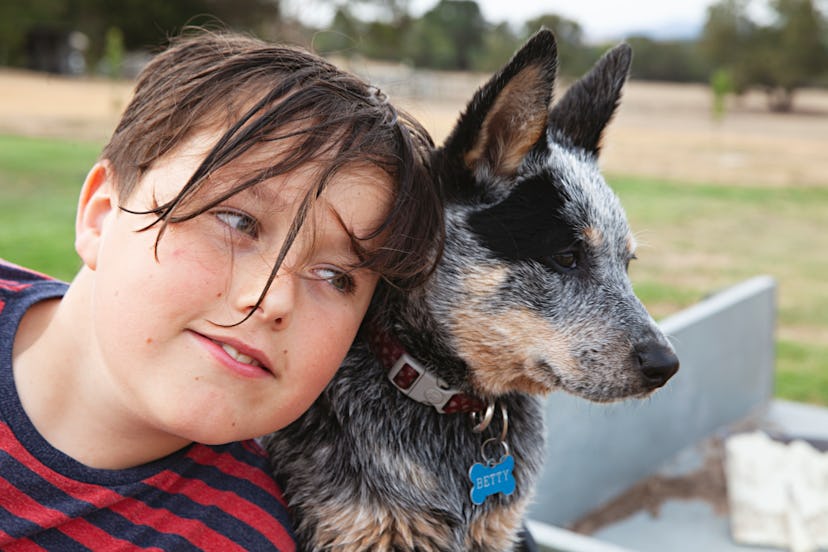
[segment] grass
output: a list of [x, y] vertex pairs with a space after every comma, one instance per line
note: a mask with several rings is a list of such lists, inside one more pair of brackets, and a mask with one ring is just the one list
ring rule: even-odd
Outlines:
[[88, 170], [96, 160], [101, 145], [85, 142], [0, 136], [0, 257], [65, 280], [71, 279], [80, 265], [73, 248], [75, 210], [79, 191]]
[[828, 277], [828, 233], [819, 230], [828, 216], [828, 188], [760, 188], [668, 182], [626, 177], [611, 177], [609, 181], [621, 198], [640, 243], [639, 259], [630, 269], [637, 293], [655, 316], [660, 318], [692, 304], [721, 289], [758, 274], [768, 274], [777, 280], [779, 309], [775, 395], [785, 399], [828, 405]]
[[[769, 274], [779, 282], [779, 338], [777, 342], [776, 396], [793, 400], [828, 405], [828, 276], [828, 232], [820, 231], [828, 217], [828, 188], [761, 188], [669, 182], [613, 175], [608, 180], [621, 198], [640, 243], [638, 259], [630, 269], [637, 293], [658, 319], [699, 301], [713, 292], [759, 274]], [[96, 143], [0, 136], [0, 257], [64, 279], [71, 279], [79, 266], [73, 247], [74, 214], [78, 191], [87, 172], [98, 155], [101, 145]]]

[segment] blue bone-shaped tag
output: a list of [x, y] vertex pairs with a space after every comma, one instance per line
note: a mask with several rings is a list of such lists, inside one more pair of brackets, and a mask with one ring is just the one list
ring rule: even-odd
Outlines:
[[479, 463], [475, 463], [469, 470], [469, 475], [472, 485], [470, 494], [472, 502], [478, 505], [483, 503], [488, 496], [498, 493], [509, 495], [513, 493], [515, 489], [515, 480], [512, 473], [514, 466], [514, 459], [511, 455], [507, 455], [502, 458], [500, 463], [489, 466]]

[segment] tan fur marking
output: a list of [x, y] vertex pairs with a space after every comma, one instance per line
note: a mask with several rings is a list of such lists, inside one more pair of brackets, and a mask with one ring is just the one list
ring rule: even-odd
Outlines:
[[528, 500], [519, 500], [505, 507], [492, 510], [485, 515], [476, 517], [471, 523], [467, 537], [466, 550], [511, 550], [516, 543], [516, 536], [521, 526], [523, 514]]
[[538, 362], [554, 358], [556, 368], [574, 367], [575, 361], [571, 358], [568, 337], [555, 329], [537, 315], [524, 308], [516, 308], [495, 316], [482, 317], [479, 313], [458, 312], [455, 317], [453, 331], [457, 339], [458, 352], [472, 367], [472, 377], [475, 387], [487, 394], [500, 394], [512, 391], [521, 391], [534, 394], [546, 394], [554, 388], [555, 382], [554, 376]]
[[439, 520], [421, 511], [414, 515], [410, 512], [392, 510], [377, 504], [356, 504], [350, 501], [338, 504], [331, 501], [322, 506], [316, 513], [319, 517], [314, 540], [322, 549], [340, 552], [349, 552], [382, 551], [397, 549], [410, 550], [437, 551], [446, 549], [447, 543], [451, 542], [451, 534]]
[[505, 266], [485, 267], [475, 267], [479, 271], [467, 273], [464, 283], [464, 291], [470, 302], [485, 303], [494, 292], [505, 282], [508, 275], [508, 270]]
[[473, 170], [482, 162], [487, 162], [493, 173], [502, 176], [514, 174], [528, 151], [537, 141], [546, 127], [547, 111], [537, 106], [545, 106], [548, 93], [539, 66], [530, 66], [517, 75], [503, 88], [483, 122], [474, 147], [465, 154], [464, 159], [467, 166]]
[[591, 246], [596, 248], [600, 247], [604, 243], [604, 239], [603, 235], [600, 230], [594, 227], [588, 227], [583, 230], [583, 234], [587, 241]]
[[522, 391], [534, 394], [544, 394], [550, 392], [557, 383], [555, 376], [538, 362], [554, 358], [556, 370], [575, 370], [577, 364], [570, 354], [571, 347], [568, 336], [552, 327], [546, 320], [524, 307], [517, 307], [498, 313], [491, 313], [491, 297], [509, 274], [505, 267], [467, 276], [464, 289], [467, 300], [465, 305], [452, 311], [449, 321], [458, 353], [471, 366], [473, 384], [484, 394], [500, 394], [512, 391]]
[[627, 251], [631, 254], [632, 254], [636, 251], [637, 247], [637, 243], [635, 238], [634, 235], [630, 234], [627, 237], [627, 244], [626, 242]]
[[375, 461], [381, 465], [381, 469], [389, 473], [395, 473], [399, 478], [403, 482], [410, 487], [419, 489], [426, 492], [440, 490], [440, 484], [437, 480], [433, 472], [419, 463], [412, 461], [412, 458], [407, 455], [393, 455], [384, 450], [375, 450], [373, 453]]

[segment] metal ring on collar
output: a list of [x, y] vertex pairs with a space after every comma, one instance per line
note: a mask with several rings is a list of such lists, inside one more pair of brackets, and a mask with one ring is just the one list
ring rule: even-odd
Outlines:
[[[499, 440], [495, 437], [491, 437], [483, 442], [480, 449], [482, 458], [483, 458], [487, 465], [491, 466], [500, 462], [511, 453], [508, 445], [505, 441]], [[489, 456], [487, 453], [487, 447], [492, 444], [496, 444], [500, 449], [502, 453], [500, 456]]]
[[493, 418], [494, 410], [494, 403], [488, 403], [485, 411], [481, 420], [477, 421], [481, 414], [478, 412], [474, 412], [470, 413], [472, 424], [473, 424], [472, 431], [476, 433], [480, 433], [488, 428]]
[[509, 420], [508, 413], [507, 409], [505, 405], [501, 403], [500, 405], [503, 424], [500, 440], [501, 442], [505, 443], [508, 430]]

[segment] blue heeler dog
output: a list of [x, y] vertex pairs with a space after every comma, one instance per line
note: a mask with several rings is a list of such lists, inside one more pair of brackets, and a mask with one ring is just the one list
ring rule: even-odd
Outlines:
[[597, 164], [601, 134], [616, 109], [631, 61], [631, 49], [623, 44], [610, 51], [550, 109], [557, 53], [552, 33], [544, 30], [533, 36], [505, 67], [476, 93], [446, 143], [432, 155], [433, 171], [445, 197], [446, 238], [444, 254], [426, 287], [407, 295], [391, 290], [373, 313], [337, 375], [311, 409], [293, 424], [265, 440], [295, 519], [300, 543], [307, 550], [513, 551], [542, 459], [544, 434], [539, 396], [559, 389], [599, 402], [646, 395], [665, 384], [679, 367], [673, 349], [633, 292], [626, 269], [635, 255], [635, 242], [618, 199], [603, 180]]

